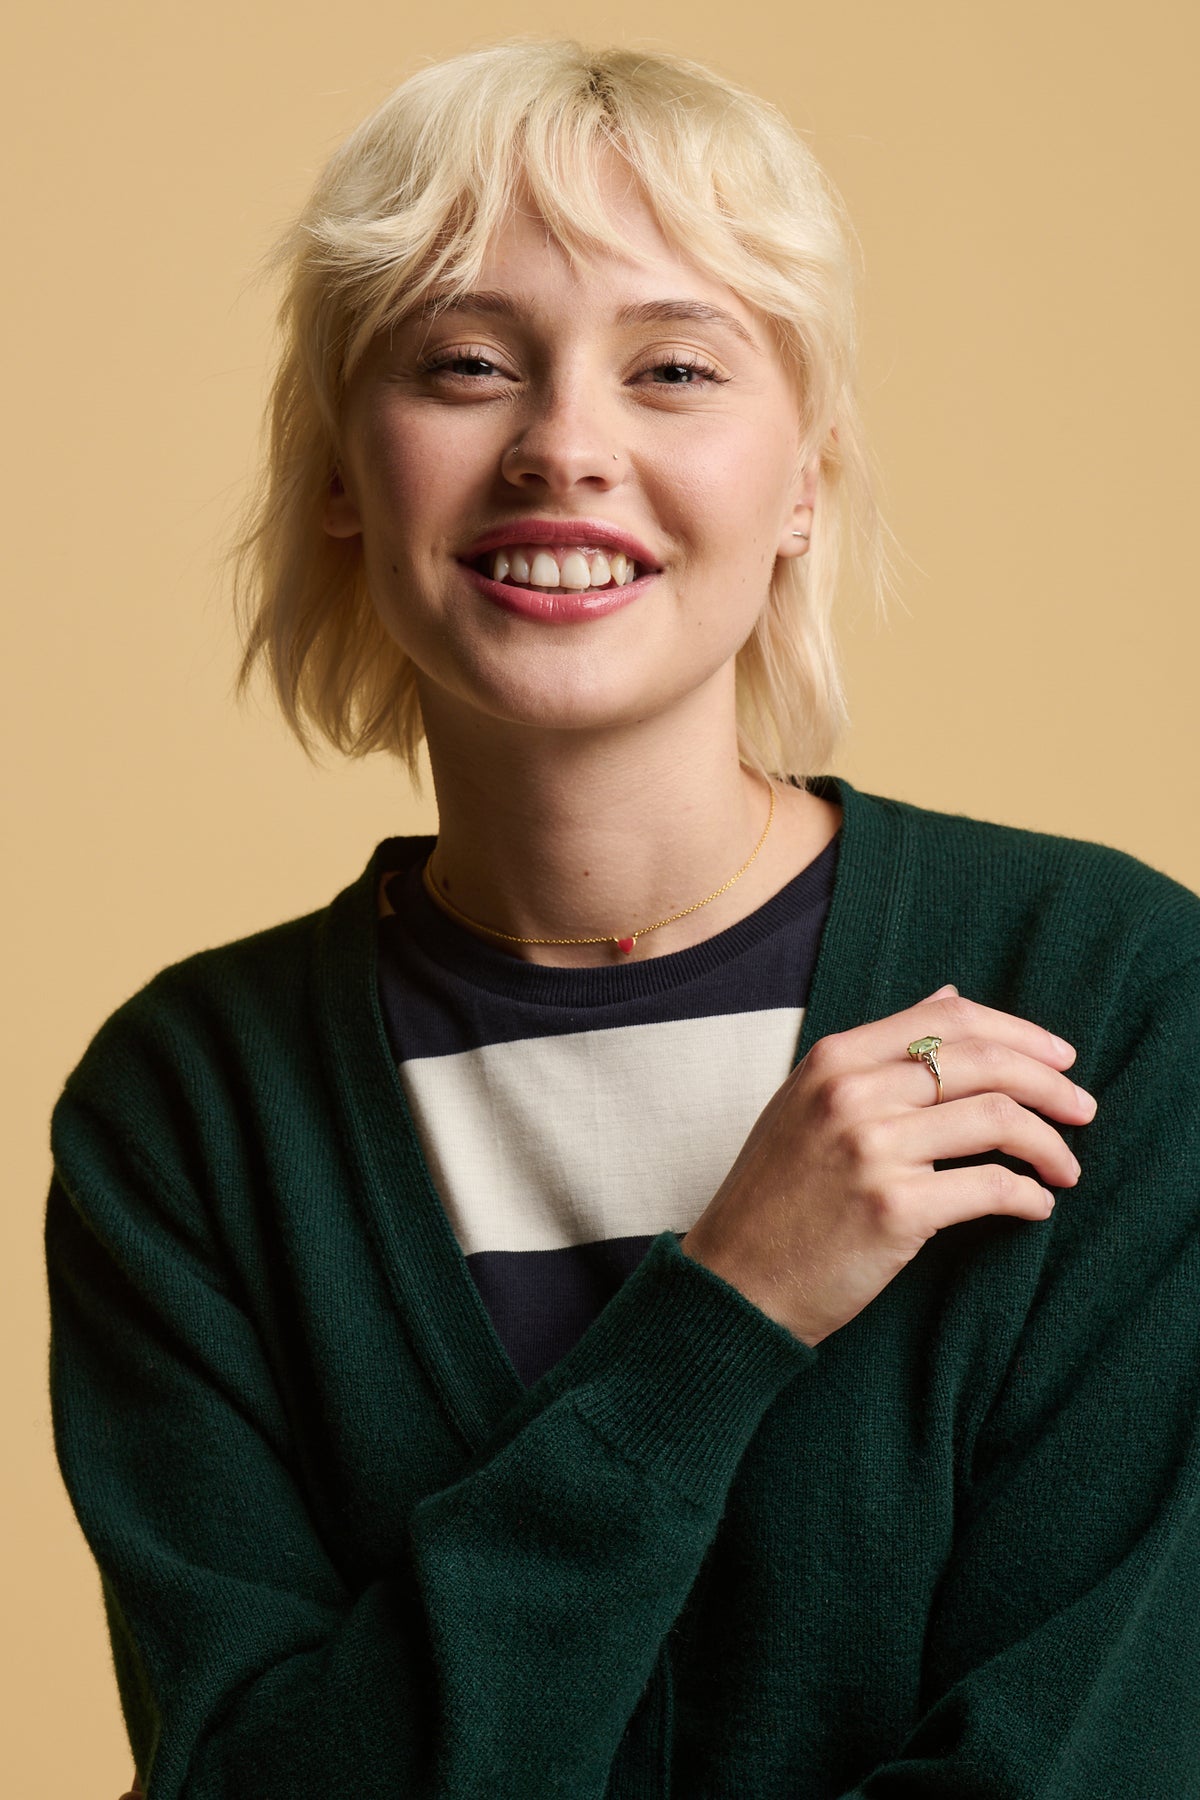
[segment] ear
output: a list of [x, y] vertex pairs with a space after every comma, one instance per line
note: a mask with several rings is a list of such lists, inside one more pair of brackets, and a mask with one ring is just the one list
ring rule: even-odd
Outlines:
[[801, 471], [790, 517], [776, 549], [779, 557], [800, 557], [808, 552], [820, 477], [820, 459], [814, 455]]
[[336, 538], [350, 538], [361, 534], [361, 521], [357, 505], [346, 487], [341, 471], [336, 468], [329, 481], [322, 510], [322, 525], [327, 534]]

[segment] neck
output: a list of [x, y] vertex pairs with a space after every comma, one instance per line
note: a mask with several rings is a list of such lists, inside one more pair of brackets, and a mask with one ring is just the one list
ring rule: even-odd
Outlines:
[[[431, 871], [440, 894], [465, 918], [516, 938], [602, 937], [608, 942], [571, 946], [488, 941], [524, 960], [565, 967], [603, 965], [624, 960], [611, 942], [694, 905], [735, 876], [758, 846], [772, 805], [767, 778], [740, 766], [732, 717], [727, 732], [714, 734], [709, 720], [642, 721], [625, 731], [536, 733], [488, 720], [465, 733], [423, 695], [423, 709], [439, 813], [438, 840]], [[636, 941], [632, 955], [638, 959], [678, 951], [723, 930], [759, 906], [828, 842], [837, 823], [836, 807], [778, 782], [772, 827], [746, 872], [708, 904]]]

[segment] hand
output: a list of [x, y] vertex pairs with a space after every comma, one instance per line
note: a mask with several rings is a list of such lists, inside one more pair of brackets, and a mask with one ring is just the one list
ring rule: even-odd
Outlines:
[[[909, 1009], [819, 1040], [767, 1103], [724, 1182], [681, 1245], [802, 1340], [814, 1346], [858, 1315], [941, 1227], [994, 1212], [1044, 1221], [1055, 1201], [1039, 1182], [995, 1163], [935, 1172], [933, 1162], [998, 1150], [1031, 1165], [1046, 1183], [1068, 1188], [1078, 1180], [1079, 1166], [1060, 1133], [1037, 1114], [1078, 1126], [1093, 1119], [1097, 1103], [1062, 1072], [1075, 1060], [1075, 1049], [1030, 1021], [969, 1001], [949, 985]], [[906, 1056], [907, 1044], [927, 1034], [941, 1037], [942, 1104], [929, 1067]]]

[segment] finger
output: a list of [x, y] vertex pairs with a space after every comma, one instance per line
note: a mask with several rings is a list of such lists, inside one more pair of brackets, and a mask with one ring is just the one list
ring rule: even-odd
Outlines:
[[1049, 1186], [1072, 1187], [1079, 1177], [1079, 1164], [1057, 1129], [1004, 1094], [987, 1093], [899, 1114], [889, 1123], [892, 1154], [908, 1162], [930, 1162], [999, 1151], [1032, 1165]]
[[[986, 1036], [945, 1041], [937, 1052], [945, 1101], [991, 1092], [1008, 1094], [1021, 1105], [1069, 1124], [1090, 1123], [1097, 1109], [1096, 1099], [1062, 1072]], [[919, 1107], [937, 1100], [937, 1090], [931, 1071], [906, 1056], [902, 1063], [896, 1058], [896, 1075], [903, 1070], [905, 1094]]]
[[926, 1035], [940, 1035], [947, 1044], [956, 1038], [988, 1036], [1013, 1049], [1058, 1069], [1066, 1068], [1076, 1059], [1074, 1047], [1032, 1021], [976, 1002], [956, 994], [921, 1001], [908, 1009], [853, 1028], [842, 1036], [854, 1039], [855, 1049], [879, 1061], [893, 1061], [898, 1053], [903, 1055], [909, 1042]]
[[935, 1171], [924, 1194], [923, 1215], [926, 1223], [936, 1229], [994, 1213], [1014, 1214], [1037, 1220], [1047, 1219], [1054, 1207], [1054, 1195], [1033, 1178], [1021, 1175], [998, 1164], [986, 1164], [960, 1169]]

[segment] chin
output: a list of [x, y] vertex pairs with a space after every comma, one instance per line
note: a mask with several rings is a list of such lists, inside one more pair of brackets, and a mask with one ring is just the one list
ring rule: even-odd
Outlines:
[[508, 684], [489, 683], [487, 691], [461, 697], [494, 718], [512, 724], [553, 731], [602, 731], [635, 725], [659, 710], [668, 710], [685, 696], [654, 691], [650, 685], [628, 681], [571, 679], [560, 669], [540, 681]]
[[[454, 712], [465, 710], [498, 723], [556, 732], [600, 732], [630, 728], [681, 708], [688, 709], [707, 692], [708, 707], [720, 710], [734, 705], [733, 646], [709, 647], [710, 654], [693, 666], [685, 664], [683, 644], [656, 642], [643, 630], [635, 643], [586, 642], [569, 627], [554, 627], [538, 640], [452, 643], [442, 639], [439, 656], [420, 659], [425, 672], [420, 686], [452, 695]], [[432, 710], [437, 710], [436, 694], [431, 692]], [[722, 677], [727, 676], [727, 698]]]

